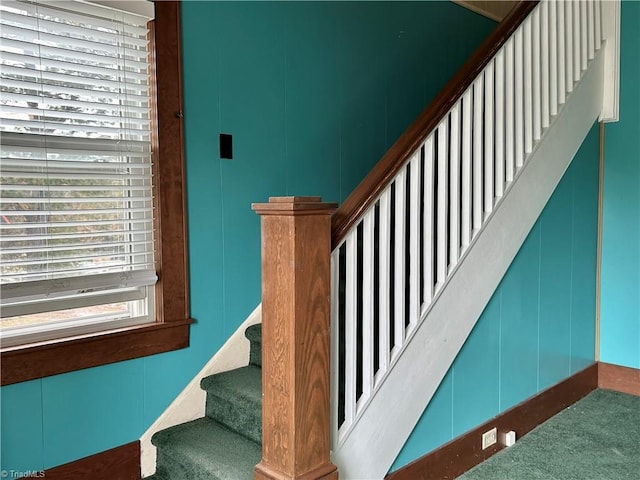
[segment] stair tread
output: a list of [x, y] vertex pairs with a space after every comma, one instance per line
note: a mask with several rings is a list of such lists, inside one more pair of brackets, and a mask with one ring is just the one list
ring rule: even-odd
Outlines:
[[245, 337], [249, 340], [251, 345], [250, 350], [250, 357], [249, 364], [256, 366], [261, 367], [262, 361], [262, 345], [261, 324], [259, 323], [250, 326], [245, 329]]
[[250, 326], [246, 328], [245, 333], [245, 337], [251, 341], [259, 343], [261, 343], [262, 338], [261, 337], [261, 324], [259, 323]]
[[261, 460], [261, 446], [250, 440], [230, 430], [208, 417], [204, 417], [190, 422], [174, 426], [156, 433], [152, 439], [152, 443], [161, 449], [162, 455], [170, 459], [173, 467], [180, 465], [180, 475], [193, 480], [207, 478], [223, 480], [249, 480], [253, 478], [254, 467]]
[[201, 388], [211, 394], [217, 397], [238, 399], [240, 402], [257, 406], [261, 406], [262, 396], [262, 372], [261, 368], [253, 365], [249, 365], [237, 369], [208, 376], [201, 380]]

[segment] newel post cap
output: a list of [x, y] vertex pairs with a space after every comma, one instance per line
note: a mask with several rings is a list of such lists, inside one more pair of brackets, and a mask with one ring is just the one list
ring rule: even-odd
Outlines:
[[331, 215], [337, 208], [337, 203], [322, 202], [321, 197], [316, 196], [310, 197], [291, 196], [287, 197], [270, 197], [268, 203], [252, 203], [252, 209], [259, 215], [275, 215], [286, 216], [309, 215]]

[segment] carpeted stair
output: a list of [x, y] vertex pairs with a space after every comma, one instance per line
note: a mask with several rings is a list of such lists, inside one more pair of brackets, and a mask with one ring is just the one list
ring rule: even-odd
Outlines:
[[244, 334], [250, 341], [250, 357], [248, 366], [204, 378], [200, 385], [207, 393], [205, 417], [157, 432], [152, 438], [152, 442], [157, 448], [157, 471], [147, 480], [252, 480], [255, 465], [261, 460], [261, 399], [262, 395], [261, 376], [261, 324], [248, 327]]

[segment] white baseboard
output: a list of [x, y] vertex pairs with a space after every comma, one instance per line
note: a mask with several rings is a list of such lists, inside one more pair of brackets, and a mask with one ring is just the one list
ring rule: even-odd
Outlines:
[[261, 303], [256, 308], [213, 357], [207, 363], [168, 407], [140, 438], [141, 450], [141, 474], [142, 478], [155, 474], [156, 464], [156, 448], [151, 442], [151, 437], [158, 431], [205, 416], [206, 393], [200, 387], [200, 381], [207, 376], [248, 365], [250, 344], [244, 335], [246, 329], [250, 326], [261, 322]]

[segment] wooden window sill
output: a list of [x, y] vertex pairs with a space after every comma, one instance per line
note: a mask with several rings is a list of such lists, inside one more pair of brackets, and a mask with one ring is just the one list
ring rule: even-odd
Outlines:
[[2, 359], [0, 380], [2, 386], [72, 371], [184, 348], [189, 347], [189, 325], [193, 322], [190, 318], [184, 320], [150, 324], [125, 328], [51, 341], [0, 349]]

